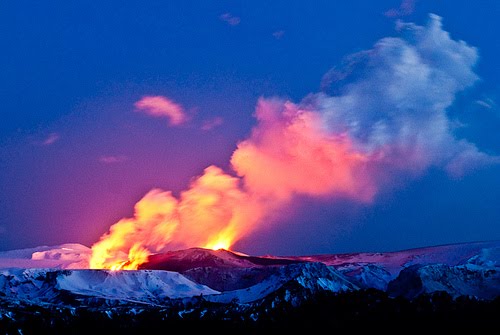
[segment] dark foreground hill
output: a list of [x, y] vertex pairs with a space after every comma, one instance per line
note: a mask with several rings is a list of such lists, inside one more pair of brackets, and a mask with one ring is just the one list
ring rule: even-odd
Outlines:
[[500, 313], [500, 298], [486, 301], [468, 297], [461, 297], [454, 299], [447, 293], [424, 294], [412, 300], [400, 297], [396, 298], [389, 297], [385, 292], [373, 289], [338, 293], [326, 292], [303, 294], [309, 297], [299, 303], [286, 302], [281, 291], [250, 308], [242, 308], [237, 304], [222, 305], [199, 300], [183, 305], [174, 304], [170, 306], [154, 307], [139, 307], [134, 305], [89, 307], [72, 308], [52, 305], [10, 304], [2, 301], [0, 308], [7, 311], [0, 320], [0, 334], [141, 334], [152, 333], [167, 334], [171, 333], [184, 334], [198, 333], [203, 334], [294, 334], [298, 333], [327, 334], [343, 331], [355, 332], [364, 331], [396, 334], [422, 332], [444, 333], [469, 331], [473, 333], [490, 333], [498, 328], [498, 317]]

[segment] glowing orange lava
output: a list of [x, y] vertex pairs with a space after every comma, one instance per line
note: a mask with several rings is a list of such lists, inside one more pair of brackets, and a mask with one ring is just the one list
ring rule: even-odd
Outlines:
[[215, 236], [204, 245], [203, 247], [209, 249], [217, 250], [221, 249], [230, 250], [230, 248], [234, 242], [234, 241], [236, 234], [232, 229], [229, 229], [224, 232], [222, 232]]
[[149, 255], [169, 250], [192, 247], [202, 247], [216, 249], [222, 248], [227, 249], [250, 230], [260, 218], [261, 207], [245, 192], [241, 188], [240, 179], [226, 174], [221, 169], [211, 166], [205, 169], [204, 174], [193, 180], [189, 189], [181, 193], [179, 198], [174, 197], [171, 193], [156, 189], [152, 190], [136, 203], [134, 217], [123, 219], [111, 226], [109, 232], [103, 235], [100, 240], [92, 246], [92, 254], [90, 262], [90, 268], [122, 270], [120, 269], [137, 269], [139, 265], [147, 261]]

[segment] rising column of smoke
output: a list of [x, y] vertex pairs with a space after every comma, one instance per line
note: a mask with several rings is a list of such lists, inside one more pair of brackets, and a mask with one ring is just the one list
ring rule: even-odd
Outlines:
[[109, 232], [101, 237], [100, 241], [92, 246], [91, 268], [109, 268], [136, 269], [141, 263], [145, 262], [150, 254], [167, 249], [183, 248], [199, 246], [210, 248], [229, 248], [233, 241], [238, 239], [245, 235], [260, 218], [260, 212], [263, 206], [259, 204], [241, 189], [239, 179], [226, 174], [220, 169], [214, 166], [210, 166], [204, 170], [204, 174], [194, 179], [188, 190], [182, 192], [179, 199], [175, 198], [170, 192], [155, 189], [146, 194], [135, 206], [134, 218], [123, 219], [111, 226]]
[[403, 174], [414, 179], [432, 166], [443, 168], [453, 176], [459, 176], [472, 168], [499, 162], [500, 158], [480, 152], [474, 144], [454, 136], [447, 110], [452, 104], [457, 93], [474, 84], [478, 78], [473, 69], [478, 57], [477, 50], [464, 42], [454, 40], [442, 29], [441, 18], [431, 14], [428, 24], [423, 26], [407, 23], [398, 23], [399, 37], [382, 38], [372, 49], [349, 58], [349, 69], [331, 69], [324, 78], [324, 83], [333, 84], [336, 94], [318, 93], [309, 95], [298, 104], [275, 98], [259, 100], [256, 110], [257, 123], [249, 138], [239, 143], [231, 159], [232, 166], [239, 177], [234, 177], [213, 166], [207, 168], [203, 175], [194, 179], [189, 189], [177, 199], [168, 192], [153, 190], [137, 203], [134, 218], [120, 220], [92, 247], [93, 253], [91, 267], [109, 267], [127, 262], [129, 268], [136, 268], [151, 253], [174, 248], [202, 246], [228, 248], [235, 242], [268, 222], [269, 214], [276, 209], [287, 205], [297, 195], [342, 197], [367, 203], [372, 201], [379, 190], [393, 181], [394, 177]]

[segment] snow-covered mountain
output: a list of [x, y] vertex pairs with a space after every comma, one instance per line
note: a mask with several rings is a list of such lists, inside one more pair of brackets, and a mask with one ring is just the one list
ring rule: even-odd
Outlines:
[[326, 291], [338, 292], [356, 290], [360, 289], [347, 278], [333, 267], [329, 267], [322, 263], [313, 262], [309, 263], [299, 263], [278, 267], [276, 272], [265, 279], [250, 287], [226, 291], [219, 294], [206, 297], [208, 301], [228, 303], [233, 302], [246, 303], [260, 300], [271, 294], [287, 284], [294, 283], [311, 292]]
[[397, 278], [389, 283], [388, 288], [388, 292], [392, 295], [412, 299], [424, 293], [432, 293], [440, 291], [446, 292], [455, 298], [461, 296], [467, 296], [476, 297], [482, 299], [493, 299], [500, 296], [500, 274], [498, 267], [485, 267], [468, 263], [462, 265], [452, 266], [441, 264], [421, 265], [419, 264], [403, 269]]
[[482, 299], [493, 299], [500, 296], [500, 241], [493, 241], [439, 246], [386, 253], [359, 253], [347, 254], [279, 257], [269, 256], [251, 256], [225, 250], [211, 250], [195, 248], [154, 255], [138, 271], [115, 271], [82, 269], [88, 264], [90, 249], [82, 245], [74, 244], [9, 251], [0, 253], [0, 299], [24, 301], [41, 304], [63, 304], [68, 305], [109, 303], [169, 305], [172, 299], [182, 299], [202, 296], [205, 301], [215, 303], [234, 303], [247, 304], [257, 302], [289, 286], [297, 287], [310, 293], [325, 291], [332, 292], [342, 292], [373, 288], [384, 291], [393, 296], [401, 296], [411, 299], [421, 294], [445, 291], [454, 297], [463, 296], [472, 296]]
[[224, 326], [229, 333], [260, 329], [263, 334], [278, 323], [293, 333], [305, 325], [310, 332], [316, 324], [328, 323], [331, 328], [352, 330], [379, 324], [380, 329], [386, 329], [389, 323], [400, 330], [395, 321], [425, 327], [435, 324], [434, 314], [446, 317], [445, 329], [449, 330], [449, 320], [472, 320], [475, 331], [482, 324], [487, 328], [496, 322], [500, 305], [500, 241], [494, 241], [440, 246], [385, 253], [362, 253], [281, 257], [269, 256], [251, 256], [231, 251], [194, 248], [152, 255], [139, 271], [87, 270], [90, 249], [82, 245], [74, 244], [0, 252], [0, 333], [38, 334], [43, 329], [55, 333], [87, 334], [98, 328], [111, 327], [113, 333], [138, 333], [137, 329], [153, 331], [169, 322], [167, 327], [180, 326], [185, 331], [220, 331]]
[[112, 301], [116, 303], [161, 304], [167, 299], [172, 299], [220, 293], [203, 285], [193, 282], [177, 272], [149, 270], [139, 271], [78, 270], [32, 269], [24, 269], [12, 268], [0, 270], [0, 295], [6, 299], [17, 300], [25, 300], [32, 303], [73, 304], [99, 299], [107, 302]]
[[[267, 256], [255, 257], [223, 250], [208, 250], [196, 248], [152, 256], [142, 268], [147, 269], [178, 271], [195, 282], [203, 284], [222, 292], [221, 296], [212, 300], [227, 301], [231, 297], [244, 301], [257, 300], [291, 280], [299, 281], [302, 276], [330, 283], [330, 285], [324, 285], [323, 290], [335, 291], [373, 288], [386, 291], [395, 296], [400, 295], [411, 298], [423, 293], [445, 291], [453, 296], [468, 295], [480, 298], [493, 298], [500, 295], [500, 241], [491, 241], [446, 245], [383, 253], [357, 253], [347, 254], [281, 257]], [[419, 289], [409, 289], [418, 283]]]

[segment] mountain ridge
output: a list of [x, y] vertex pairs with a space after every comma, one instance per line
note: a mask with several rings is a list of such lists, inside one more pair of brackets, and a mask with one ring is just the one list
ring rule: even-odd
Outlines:
[[[9, 334], [36, 323], [52, 329], [58, 325], [63, 333], [68, 333], [68, 327], [112, 325], [115, 331], [125, 325], [131, 329], [165, 325], [166, 321], [183, 328], [192, 325], [204, 330], [210, 324], [215, 329], [240, 325], [246, 329], [258, 326], [265, 329], [279, 321], [281, 325], [301, 325], [301, 319], [325, 322], [335, 327], [377, 322], [381, 325], [403, 317], [412, 322], [427, 320], [432, 324], [435, 311], [441, 311], [450, 317], [460, 321], [470, 313], [490, 324], [496, 320], [500, 306], [500, 240], [475, 243], [427, 247], [388, 253], [362, 253], [280, 257], [268, 256], [252, 256], [230, 251], [195, 248], [173, 251], [153, 256], [150, 262], [143, 265], [147, 269], [119, 271], [63, 268], [75, 266], [88, 256], [89, 249], [78, 245], [36, 248], [0, 254], [0, 329], [10, 329]], [[24, 263], [39, 266], [30, 268], [12, 267], [13, 256], [24, 257]], [[45, 264], [57, 264], [51, 268], [39, 267]]]
[[[256, 301], [263, 298], [288, 282], [303, 278], [300, 284], [309, 289], [318, 287], [328, 291], [337, 292], [342, 290], [377, 289], [385, 291], [394, 296], [401, 295], [411, 299], [421, 294], [443, 290], [454, 296], [466, 295], [490, 299], [500, 295], [500, 241], [479, 241], [471, 243], [459, 243], [411, 249], [385, 253], [356, 253], [301, 256], [252, 256], [223, 249], [215, 250], [200, 248], [189, 248], [154, 255], [136, 271], [120, 271], [72, 269], [76, 264], [80, 264], [89, 257], [90, 248], [75, 244], [67, 244], [51, 248], [46, 246], [0, 253], [0, 295], [13, 296], [16, 290], [7, 292], [11, 287], [21, 287], [20, 294], [31, 289], [31, 296], [37, 296], [36, 290], [41, 290], [43, 285], [48, 286], [47, 277], [56, 278], [54, 289], [76, 294], [96, 297], [96, 287], [102, 290], [102, 296], [124, 298], [116, 292], [128, 292], [133, 295], [134, 287], [147, 291], [141, 281], [170, 282], [175, 275], [182, 279], [184, 287], [200, 287], [183, 296], [176, 294], [175, 283], [163, 285], [163, 290], [171, 293], [163, 295], [170, 299], [200, 295], [220, 295], [210, 301], [228, 301], [227, 297], [233, 296], [244, 302]], [[57, 265], [51, 268], [11, 266], [12, 262], [1, 263], [6, 260], [12, 261], [12, 256], [21, 255], [26, 259], [31, 252], [31, 264], [42, 265], [46, 262]], [[137, 299], [149, 301], [148, 294]], [[418, 287], [414, 293], [409, 287]], [[94, 289], [82, 289], [90, 286]]]

